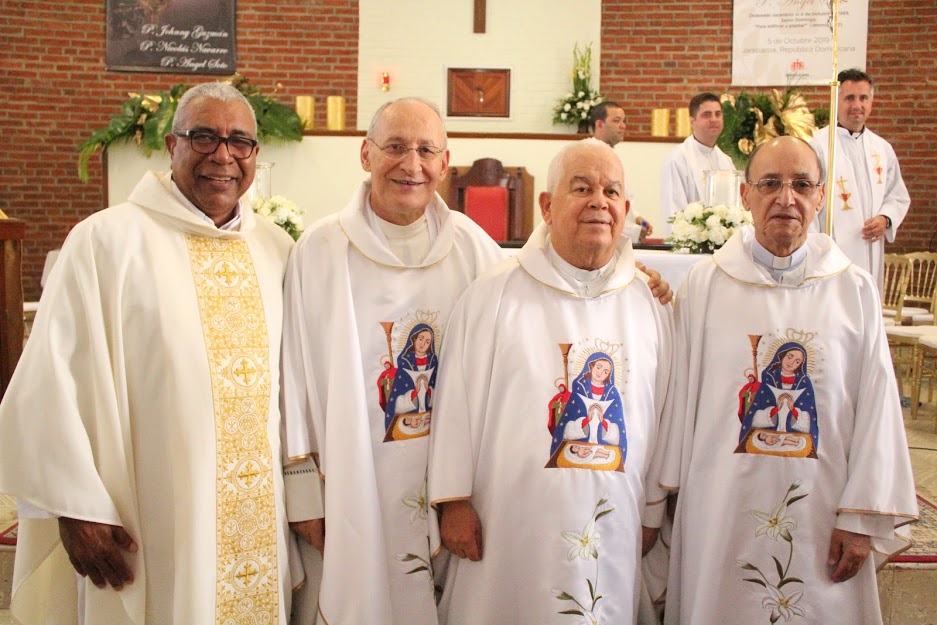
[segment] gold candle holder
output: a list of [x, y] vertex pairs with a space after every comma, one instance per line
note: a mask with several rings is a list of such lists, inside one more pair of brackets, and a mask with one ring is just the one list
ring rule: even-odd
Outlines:
[[315, 98], [311, 96], [302, 95], [295, 98], [295, 109], [297, 113], [302, 121], [304, 129], [313, 129], [315, 125], [314, 119], [315, 117]]
[[338, 131], [345, 129], [345, 98], [341, 96], [328, 96], [327, 101], [327, 130]]
[[655, 137], [665, 137], [669, 136], [669, 131], [670, 113], [669, 109], [652, 109], [651, 131], [651, 135]]
[[677, 108], [675, 111], [675, 136], [683, 138], [687, 137], [691, 134], [689, 108]]

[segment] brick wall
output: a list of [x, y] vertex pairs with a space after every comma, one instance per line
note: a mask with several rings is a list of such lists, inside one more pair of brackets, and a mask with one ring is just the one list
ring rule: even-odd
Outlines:
[[[105, 72], [104, 67], [104, 2], [100, 0], [0, 0], [0, 95], [0, 128], [5, 141], [0, 152], [0, 210], [29, 222], [25, 247], [24, 287], [27, 299], [37, 298], [44, 253], [60, 244], [74, 223], [103, 207], [100, 160], [93, 158], [91, 183], [84, 185], [77, 180], [74, 147], [116, 112], [129, 91], [144, 92], [167, 88], [176, 82], [210, 80], [183, 75]], [[602, 0], [601, 90], [620, 99], [630, 114], [630, 136], [648, 136], [651, 108], [684, 106], [691, 95], [703, 89], [723, 90], [729, 85], [731, 72], [732, 0]], [[891, 250], [904, 251], [928, 247], [937, 215], [937, 148], [934, 144], [937, 120], [937, 19], [933, 0], [870, 0], [868, 69], [877, 80], [877, 96], [871, 126], [895, 145], [914, 205]], [[238, 0], [238, 70], [266, 90], [281, 82], [284, 103], [301, 93], [317, 96], [317, 125], [324, 125], [326, 95], [341, 93], [347, 97], [347, 120], [357, 119], [358, 2], [354, 0]], [[821, 88], [804, 90], [813, 107], [826, 101]], [[511, 0], [488, 0], [492, 6]]]
[[[662, 0], [652, 3], [635, 0], [603, 0], [602, 56], [601, 61], [602, 92], [621, 101], [627, 112], [630, 136], [647, 136], [650, 132], [650, 111], [654, 108], [686, 107], [690, 97], [703, 90], [720, 92], [729, 88], [731, 77], [732, 28], [732, 0]], [[931, 240], [937, 233], [937, 84], [937, 15], [934, 0], [870, 0], [868, 36], [867, 70], [876, 82], [876, 96], [869, 126], [892, 143], [896, 151], [913, 205], [890, 251], [901, 252], [937, 248]], [[804, 88], [804, 93], [812, 107], [828, 104], [829, 88]]]
[[[100, 156], [92, 159], [90, 183], [84, 185], [77, 179], [75, 146], [105, 124], [120, 107], [128, 91], [151, 92], [167, 88], [179, 82], [196, 83], [216, 78], [181, 74], [129, 73], [104, 71], [105, 37], [104, 0], [41, 1], [37, 0], [0, 0], [0, 99], [0, 127], [4, 141], [0, 153], [0, 210], [28, 222], [24, 254], [24, 290], [27, 301], [39, 298], [39, 282], [46, 251], [60, 246], [71, 226], [103, 206]], [[317, 97], [317, 125], [325, 125], [325, 97], [334, 94], [346, 95], [348, 119], [356, 119], [358, 8], [357, 0], [237, 0], [237, 70], [267, 91], [281, 82], [280, 97], [289, 104], [295, 95], [308, 94]]]

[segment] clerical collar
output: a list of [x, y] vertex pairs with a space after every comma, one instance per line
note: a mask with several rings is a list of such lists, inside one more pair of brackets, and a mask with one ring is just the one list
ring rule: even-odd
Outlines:
[[[174, 195], [179, 202], [186, 208], [198, 217], [209, 224], [215, 226], [213, 220], [191, 202], [181, 191], [173, 180], [171, 180], [171, 188]], [[219, 230], [228, 231], [239, 231], [241, 220], [241, 199], [235, 207], [234, 214], [230, 220], [220, 226], [216, 226]]]
[[690, 135], [697, 148], [702, 152], [708, 154], [713, 152], [716, 148], [716, 143], [711, 147], [701, 143], [694, 135]]
[[858, 139], [862, 136], [865, 131], [866, 127], [864, 126], [859, 132], [854, 132], [845, 127], [838, 123], [837, 122], [837, 127], [842, 129], [848, 133], [853, 139]]
[[780, 277], [784, 274], [798, 267], [804, 260], [807, 254], [808, 245], [804, 244], [787, 257], [780, 257], [773, 254], [758, 242], [757, 239], [752, 239], [752, 251], [753, 259], [760, 265], [767, 269], [775, 281], [780, 282]]
[[580, 296], [593, 297], [600, 293], [611, 276], [616, 262], [620, 253], [617, 248], [610, 262], [598, 269], [594, 270], [581, 269], [569, 263], [556, 252], [552, 245], [552, 241], [548, 238], [546, 248], [547, 256], [553, 266], [575, 292]]
[[430, 218], [431, 211], [427, 210], [416, 220], [412, 224], [402, 225], [395, 224], [379, 217], [372, 207], [369, 196], [366, 200], [366, 219], [370, 228], [378, 237], [382, 237], [395, 257], [406, 266], [415, 266], [420, 264], [429, 253], [438, 231], [436, 220]]

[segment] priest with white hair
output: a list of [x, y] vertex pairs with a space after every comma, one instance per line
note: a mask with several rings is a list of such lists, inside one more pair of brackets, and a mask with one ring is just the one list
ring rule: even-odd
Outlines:
[[567, 624], [572, 616], [624, 625], [637, 622], [641, 554], [653, 545], [665, 508], [652, 460], [671, 370], [671, 308], [657, 304], [643, 273], [636, 269], [630, 239], [620, 236], [628, 211], [622, 166], [612, 148], [592, 138], [565, 147], [550, 164], [546, 191], [539, 198], [544, 221], [516, 257], [499, 265], [472, 283], [452, 313], [437, 385], [428, 474], [428, 497], [441, 516], [432, 546], [453, 552], [440, 606], [440, 622], [474, 625], [510, 623]]

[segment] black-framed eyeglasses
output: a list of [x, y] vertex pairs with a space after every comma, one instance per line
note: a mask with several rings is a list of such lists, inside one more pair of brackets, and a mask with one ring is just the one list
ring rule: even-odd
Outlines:
[[380, 145], [370, 138], [366, 139], [374, 144], [387, 158], [394, 160], [404, 159], [411, 150], [416, 152], [421, 161], [432, 161], [446, 150], [429, 145], [423, 145], [415, 147], [411, 147], [398, 143], [390, 143], [384, 146]]
[[202, 154], [214, 154], [221, 143], [226, 144], [229, 155], [234, 158], [240, 160], [250, 157], [258, 144], [257, 140], [242, 136], [233, 136], [223, 137], [207, 131], [199, 130], [189, 130], [172, 133], [177, 136], [189, 139], [193, 150]]
[[769, 196], [774, 195], [780, 192], [784, 186], [790, 187], [793, 193], [799, 196], [806, 198], [814, 196], [817, 190], [824, 183], [820, 182], [815, 183], [807, 179], [784, 180], [773, 178], [767, 178], [756, 181], [746, 181], [752, 185], [763, 195]]

